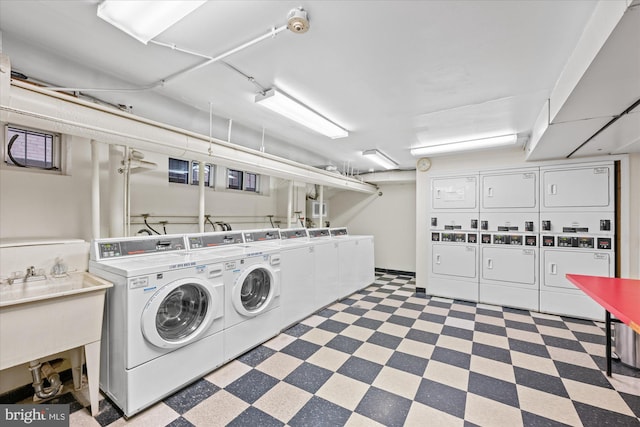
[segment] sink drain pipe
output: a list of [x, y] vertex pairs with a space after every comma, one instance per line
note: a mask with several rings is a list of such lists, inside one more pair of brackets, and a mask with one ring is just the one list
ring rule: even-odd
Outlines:
[[[61, 391], [63, 387], [63, 385], [58, 374], [48, 362], [42, 363], [36, 360], [30, 362], [29, 366], [33, 379], [33, 385], [36, 397], [40, 399], [48, 399], [53, 397]], [[43, 378], [47, 379], [50, 385], [49, 387], [43, 387]]]

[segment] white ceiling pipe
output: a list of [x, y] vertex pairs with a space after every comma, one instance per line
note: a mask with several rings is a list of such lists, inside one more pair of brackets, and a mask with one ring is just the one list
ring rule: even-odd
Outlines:
[[[0, 105], [0, 109], [6, 114], [9, 122], [36, 127], [46, 130], [99, 140], [104, 143], [130, 146], [143, 151], [147, 150], [175, 157], [185, 157], [230, 167], [241, 167], [245, 170], [270, 176], [367, 193], [376, 192], [375, 187], [349, 177], [339, 176], [323, 170], [248, 148], [215, 139], [211, 140], [206, 136], [139, 117], [123, 112], [20, 82], [12, 82], [11, 89], [10, 105]], [[215, 155], [209, 155], [209, 142], [216, 145]]]

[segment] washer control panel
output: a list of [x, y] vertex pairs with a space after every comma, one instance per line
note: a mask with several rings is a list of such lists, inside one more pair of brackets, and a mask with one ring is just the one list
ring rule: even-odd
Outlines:
[[157, 253], [161, 253], [185, 250], [185, 241], [183, 236], [154, 236], [150, 238], [137, 238], [122, 240], [97, 241], [96, 244], [98, 259], [103, 259], [118, 258], [128, 256], [143, 255]]

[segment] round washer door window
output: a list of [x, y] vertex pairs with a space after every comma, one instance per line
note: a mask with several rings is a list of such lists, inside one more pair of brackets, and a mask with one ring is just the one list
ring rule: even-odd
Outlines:
[[248, 316], [254, 316], [265, 310], [268, 306], [273, 297], [276, 285], [274, 281], [275, 276], [273, 271], [269, 266], [260, 264], [249, 267], [237, 280], [234, 287], [233, 298], [233, 302], [234, 306], [239, 313]]
[[183, 279], [164, 286], [153, 295], [143, 310], [142, 319], [142, 328], [145, 338], [154, 345], [163, 348], [169, 348], [182, 346], [198, 338], [211, 324], [214, 318], [213, 309], [216, 305], [215, 300], [216, 296], [207, 284], [196, 279]]

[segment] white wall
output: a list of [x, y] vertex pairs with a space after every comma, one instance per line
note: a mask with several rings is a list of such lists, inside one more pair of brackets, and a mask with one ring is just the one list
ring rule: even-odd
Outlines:
[[412, 272], [416, 272], [416, 227], [416, 189], [415, 182], [398, 184], [379, 184], [379, 193], [372, 195], [363, 195], [350, 192], [341, 192], [333, 196], [330, 200], [330, 217], [332, 226], [347, 226], [350, 234], [365, 234], [374, 236], [375, 255], [375, 267], [380, 268]]
[[3, 161], [0, 167], [0, 238], [35, 237], [66, 237], [88, 239], [91, 228], [90, 196], [91, 178], [90, 144], [72, 136], [69, 140], [71, 170], [70, 175], [60, 175], [6, 166]]

